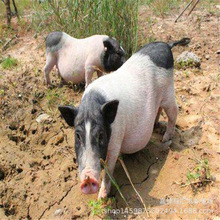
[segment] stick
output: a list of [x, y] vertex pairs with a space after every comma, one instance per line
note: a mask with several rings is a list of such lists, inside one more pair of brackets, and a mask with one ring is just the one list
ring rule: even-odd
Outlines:
[[127, 169], [122, 159], [119, 157], [118, 159], [120, 162], [129, 180], [134, 190], [138, 196], [142, 203], [145, 209], [145, 210], [147, 213], [148, 214], [146, 206], [142, 198], [134, 186], [134, 185], [131, 179]]
[[176, 19], [175, 22], [176, 24], [177, 21], [182, 15], [190, 5], [193, 1], [194, 0], [191, 0], [188, 4], [180, 14]]
[[100, 161], [103, 166], [106, 173], [109, 177], [110, 181], [111, 181], [118, 191], [120, 195], [128, 207], [129, 207], [129, 205], [127, 201], [121, 191], [117, 183], [114, 178], [110, 173], [108, 170], [106, 163], [103, 159], [100, 159]]
[[188, 17], [194, 9], [197, 4], [198, 4], [199, 0], [197, 0], [194, 4], [192, 8], [188, 14]]

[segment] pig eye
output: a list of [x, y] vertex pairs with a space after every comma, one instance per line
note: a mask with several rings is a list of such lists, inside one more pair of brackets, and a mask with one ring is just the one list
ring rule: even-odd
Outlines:
[[98, 136], [98, 140], [100, 144], [101, 143], [102, 145], [104, 137], [104, 133], [102, 132], [100, 132]]
[[81, 137], [79, 133], [77, 131], [76, 135], [76, 139], [81, 145]]

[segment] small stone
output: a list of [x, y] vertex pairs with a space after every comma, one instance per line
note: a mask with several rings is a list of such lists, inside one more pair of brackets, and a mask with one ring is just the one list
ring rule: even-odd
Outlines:
[[46, 122], [51, 122], [52, 120], [50, 116], [44, 113], [42, 114], [41, 115], [37, 117], [36, 121], [39, 123]]
[[58, 209], [54, 212], [54, 216], [59, 216], [63, 215], [63, 213], [62, 209]]
[[81, 208], [82, 207], [78, 206], [75, 208], [79, 211]]
[[208, 55], [205, 56], [206, 60], [209, 60], [210, 56]]
[[57, 136], [55, 141], [55, 145], [57, 145], [63, 142], [64, 140], [64, 136], [61, 134]]
[[216, 177], [212, 175], [211, 174], [210, 179], [211, 181], [215, 182], [216, 181]]
[[20, 95], [19, 93], [18, 98], [21, 99], [22, 97], [21, 93]]
[[174, 159], [177, 160], [179, 159], [179, 154], [177, 153], [174, 155]]
[[220, 54], [220, 50], [219, 50], [215, 52], [217, 53], [215, 54]]

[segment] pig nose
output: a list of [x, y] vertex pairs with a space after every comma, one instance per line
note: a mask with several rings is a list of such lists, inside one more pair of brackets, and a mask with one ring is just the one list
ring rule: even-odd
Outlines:
[[85, 194], [92, 194], [97, 192], [99, 188], [99, 183], [95, 180], [91, 178], [87, 178], [89, 179], [84, 180], [81, 185], [81, 191]]

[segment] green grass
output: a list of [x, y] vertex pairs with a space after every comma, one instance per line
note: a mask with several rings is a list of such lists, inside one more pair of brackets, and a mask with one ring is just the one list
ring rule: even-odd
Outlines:
[[32, 24], [36, 32], [41, 32], [46, 30], [48, 33], [52, 31], [63, 31], [77, 38], [84, 38], [96, 34], [105, 34], [114, 37], [120, 41], [123, 47], [130, 56], [137, 48], [138, 12], [139, 0], [122, 0], [118, 1], [114, 0], [113, 1], [105, 0], [91, 0], [83, 1], [79, 0], [71, 1], [63, 1], [55, 0], [53, 1], [46, 1], [40, 5], [36, 3], [34, 5], [34, 13], [32, 19]]
[[17, 66], [18, 62], [17, 59], [10, 57], [6, 57], [8, 58], [4, 58], [2, 61], [1, 65], [3, 69], [11, 69], [16, 66]]
[[89, 202], [89, 206], [91, 210], [91, 215], [94, 216], [98, 216], [102, 218], [103, 218], [105, 215], [108, 220], [108, 216], [106, 214], [109, 212], [107, 211], [112, 209], [112, 205], [115, 203], [115, 199], [113, 198], [114, 199], [107, 198], [109, 199], [100, 199], [96, 201], [94, 200], [90, 200]]
[[[150, 9], [151, 10], [153, 11], [155, 15], [163, 16], [169, 13], [174, 9], [180, 8], [183, 3], [183, 1], [179, 0], [142, 0], [139, 2], [143, 5], [148, 5]], [[186, 2], [187, 4], [187, 1]]]

